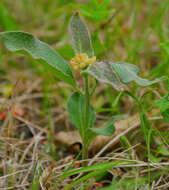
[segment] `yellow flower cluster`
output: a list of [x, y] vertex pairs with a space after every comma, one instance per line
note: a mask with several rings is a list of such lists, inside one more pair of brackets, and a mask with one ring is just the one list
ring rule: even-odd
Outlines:
[[75, 70], [82, 69], [86, 68], [89, 64], [94, 63], [96, 61], [96, 57], [94, 56], [91, 58], [90, 59], [86, 53], [82, 53], [80, 54], [75, 54], [75, 57], [71, 59], [70, 63], [71, 67]]

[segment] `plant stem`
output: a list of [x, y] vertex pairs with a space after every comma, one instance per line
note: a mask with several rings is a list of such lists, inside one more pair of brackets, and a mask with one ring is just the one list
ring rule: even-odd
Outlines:
[[90, 105], [90, 99], [89, 88], [88, 79], [88, 75], [85, 75], [84, 77], [85, 91], [85, 104], [86, 102], [85, 109], [85, 127], [88, 128], [89, 126], [89, 119]]
[[[86, 130], [89, 126], [89, 121], [90, 105], [90, 101], [89, 86], [88, 79], [88, 75], [84, 75], [84, 81], [85, 97], [85, 120], [84, 133], [83, 142], [83, 146], [82, 159], [85, 160], [88, 158], [88, 152], [87, 141], [85, 133]], [[83, 166], [86, 166], [87, 164], [87, 162], [84, 162]]]
[[83, 145], [82, 158], [83, 162], [82, 165], [83, 167], [87, 166], [87, 161], [86, 161], [88, 158], [88, 147], [86, 145], [85, 143], [84, 145], [85, 141], [83, 141]]

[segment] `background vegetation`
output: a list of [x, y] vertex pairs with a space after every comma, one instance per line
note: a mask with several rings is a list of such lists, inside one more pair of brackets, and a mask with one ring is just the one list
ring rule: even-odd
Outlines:
[[[33, 190], [42, 188], [46, 189], [63, 189], [69, 184], [73, 184], [69, 189], [97, 189], [101, 188], [108, 189], [153, 189], [166, 190], [169, 186], [169, 132], [168, 115], [163, 119], [160, 112], [164, 111], [164, 106], [154, 106], [156, 101], [168, 94], [168, 90], [165, 81], [147, 88], [139, 87], [134, 83], [127, 86], [133, 95], [139, 98], [144, 95], [143, 107], [147, 116], [146, 124], [150, 130], [148, 146], [146, 145], [143, 133], [140, 127], [119, 139], [119, 143], [101, 158], [96, 161], [96, 168], [87, 168], [83, 171], [80, 170], [76, 173], [67, 173], [65, 164], [70, 164], [72, 160], [70, 151], [71, 147], [65, 148], [66, 141], [62, 145], [55, 141], [55, 137], [60, 131], [64, 131], [68, 134], [73, 128], [69, 121], [67, 114], [65, 110], [67, 99], [71, 92], [71, 88], [64, 83], [59, 81], [41, 64], [28, 56], [23, 56], [7, 51], [1, 43], [0, 50], [0, 135], [0, 189], [29, 189]], [[32, 33], [42, 40], [48, 43], [68, 61], [74, 56], [68, 25], [73, 12], [78, 10], [85, 20], [91, 32], [95, 54], [98, 60], [117, 62], [124, 61], [137, 65], [141, 71], [140, 76], [152, 79], [162, 76], [168, 76], [169, 72], [169, 0], [135, 0], [113, 0], [47, 0], [19, 0], [15, 1], [7, 0], [0, 0], [0, 31], [21, 30]], [[124, 114], [130, 117], [138, 113], [138, 106], [129, 96], [122, 96], [116, 104], [113, 103], [118, 93], [109, 86], [101, 84], [96, 89], [96, 94], [92, 102], [98, 114], [97, 123], [101, 122], [111, 115]], [[100, 163], [103, 170], [96, 174], [100, 178], [94, 179], [92, 175], [86, 178], [78, 177], [78, 173], [96, 170]], [[132, 163], [127, 167], [122, 167], [120, 162], [125, 159], [136, 161], [137, 167]], [[112, 170], [112, 165], [104, 165], [103, 159], [109, 162], [110, 156], [115, 166]], [[78, 167], [79, 162], [74, 162], [67, 170]], [[82, 86], [82, 81], [76, 72], [76, 77]], [[165, 109], [169, 109], [169, 103], [165, 102]], [[106, 174], [104, 169], [111, 169]], [[75, 180], [81, 179], [76, 185]], [[147, 167], [147, 161], [149, 161], [149, 167]], [[154, 167], [152, 163], [158, 163]]]

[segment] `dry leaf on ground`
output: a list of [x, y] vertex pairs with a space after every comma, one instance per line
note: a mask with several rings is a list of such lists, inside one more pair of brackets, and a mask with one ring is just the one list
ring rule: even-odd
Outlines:
[[[112, 136], [108, 136], [98, 135], [92, 142], [89, 148], [89, 153], [93, 155], [96, 153], [103, 147], [111, 140], [115, 137], [122, 133], [134, 124], [134, 128], [133, 126], [132, 131], [140, 125], [140, 120], [137, 116], [139, 115], [137, 114], [134, 115], [124, 120], [118, 121], [115, 122], [115, 128], [116, 128], [115, 132]], [[79, 131], [62, 132], [64, 131], [57, 133], [55, 136], [55, 144], [58, 145], [64, 146], [74, 152], [78, 151], [80, 147], [78, 149], [77, 146], [82, 143], [82, 141], [78, 132]], [[109, 149], [111, 149], [113, 145], [117, 143], [119, 139], [119, 137], [110, 147]]]

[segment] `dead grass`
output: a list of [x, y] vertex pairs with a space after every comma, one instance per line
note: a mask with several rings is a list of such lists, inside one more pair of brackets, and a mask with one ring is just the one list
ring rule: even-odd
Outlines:
[[[68, 137], [74, 129], [69, 120], [65, 109], [66, 105], [66, 100], [72, 89], [64, 83], [53, 80], [53, 76], [45, 71], [45, 69], [35, 63], [29, 58], [23, 56], [13, 55], [2, 48], [1, 65], [6, 74], [0, 75], [0, 182], [0, 190], [6, 190], [10, 189], [15, 190], [52, 190], [63, 189], [74, 181], [79, 179], [82, 175], [76, 175], [72, 177], [63, 178], [55, 188], [54, 185], [58, 179], [62, 176], [66, 168], [72, 164], [70, 171], [80, 167], [83, 160], [73, 160], [77, 155], [77, 150], [79, 151], [79, 146], [73, 154], [71, 145], [77, 142], [75, 137], [71, 144]], [[160, 27], [156, 30], [155, 20], [158, 21], [157, 17], [147, 20], [149, 13], [154, 14], [158, 8], [159, 3], [155, 0], [153, 5], [143, 6], [139, 9], [139, 2], [136, 7], [140, 10], [138, 14], [138, 24], [134, 22], [132, 1], [128, 2], [119, 1], [114, 4], [118, 11], [120, 7], [124, 7], [117, 12], [115, 20], [115, 18], [101, 24], [95, 23], [105, 47], [103, 54], [99, 55], [104, 59], [119, 60], [123, 59], [138, 64], [141, 68], [143, 76], [153, 76], [150, 71], [157, 66], [166, 61], [166, 59], [160, 51], [159, 44], [163, 39], [161, 35], [165, 36], [164, 31], [160, 33]], [[132, 164], [118, 165], [108, 171], [109, 176], [100, 181], [106, 185], [115, 184], [118, 182], [130, 184], [128, 180], [135, 180], [136, 184], [135, 190], [141, 190], [146, 189], [148, 171], [147, 149], [138, 118], [134, 122], [127, 125], [119, 131], [118, 125], [116, 134], [113, 139], [106, 139], [106, 143], [102, 143], [103, 139], [93, 142], [94, 146], [93, 155], [88, 159], [89, 165], [96, 164], [118, 160], [132, 161]], [[49, 1], [48, 8], [45, 1], [39, 3], [31, 1], [31, 3], [26, 5], [18, 1], [17, 3], [13, 1], [3, 0], [22, 29], [33, 33], [43, 40], [47, 41], [54, 47], [58, 48], [71, 41], [66, 32], [61, 35], [61, 30], [66, 31], [63, 21], [66, 15], [68, 17], [73, 10], [66, 4], [58, 10], [53, 10], [56, 2]], [[151, 190], [165, 190], [169, 189], [169, 158], [166, 151], [169, 150], [169, 146], [167, 140], [169, 132], [169, 125], [162, 120], [160, 114], [155, 112], [152, 113], [148, 112], [147, 115], [151, 121], [154, 134], [151, 144], [151, 154], [154, 156], [150, 162], [151, 184]], [[96, 90], [96, 94], [92, 101], [98, 112], [97, 123], [99, 125], [110, 115], [118, 113], [127, 113], [129, 118], [138, 112], [137, 105], [129, 98], [123, 97], [117, 107], [106, 112], [104, 110], [109, 109], [116, 94], [114, 90], [100, 84]], [[138, 88], [132, 84], [128, 87], [138, 98], [148, 90], [154, 92], [156, 95], [149, 97], [145, 100], [145, 107], [150, 107], [154, 99], [161, 97], [167, 92], [165, 85], [162, 83], [155, 88], [144, 89]], [[80, 185], [75, 186], [74, 189], [98, 189], [97, 182], [93, 177]], [[55, 143], [56, 137], [61, 130], [66, 136], [63, 144]], [[12, 85], [12, 92], [8, 97], [4, 95], [3, 88], [9, 85]], [[123, 144], [119, 137], [126, 135], [130, 145]], [[131, 188], [122, 184], [121, 189], [129, 190]], [[157, 75], [160, 73], [169, 73], [165, 69], [154, 74]], [[159, 152], [158, 148], [164, 146], [165, 152]], [[163, 26], [165, 30], [168, 26], [164, 18]], [[67, 11], [64, 15], [63, 20], [63, 8]], [[134, 31], [132, 36], [131, 30], [132, 26]], [[93, 30], [93, 21], [90, 28]], [[44, 12], [46, 7], [49, 12]], [[79, 83], [82, 81], [78, 78]]]

